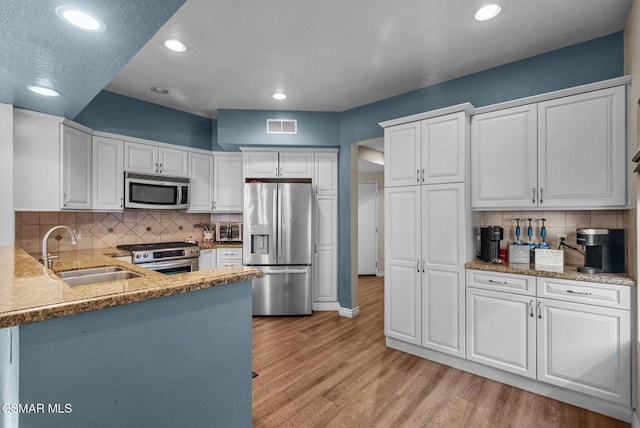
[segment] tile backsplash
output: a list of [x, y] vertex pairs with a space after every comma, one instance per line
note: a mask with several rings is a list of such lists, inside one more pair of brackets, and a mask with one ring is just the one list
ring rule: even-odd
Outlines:
[[39, 256], [43, 236], [54, 225], [65, 225], [76, 231], [80, 231], [81, 235], [77, 246], [73, 246], [66, 231], [58, 231], [49, 239], [48, 248], [51, 253], [76, 249], [81, 250], [112, 247], [123, 244], [131, 244], [157, 242], [184, 241], [191, 236], [199, 241], [203, 239], [202, 224], [211, 224], [221, 222], [242, 222], [242, 214], [203, 214], [169, 210], [127, 210], [120, 212], [16, 212], [16, 245], [31, 254]]
[[[630, 248], [629, 217], [629, 210], [594, 210], [592, 211], [485, 211], [479, 213], [479, 225], [483, 227], [495, 225], [504, 227], [504, 239], [501, 243], [501, 247], [505, 248], [515, 240], [515, 234], [516, 222], [512, 219], [521, 218], [520, 227], [522, 232], [521, 239], [527, 241], [528, 218], [533, 218], [532, 225], [534, 232], [535, 243], [540, 243], [540, 229], [541, 225], [540, 218], [546, 218], [545, 224], [547, 232], [547, 241], [552, 249], [557, 249], [559, 244], [558, 233], [567, 233], [568, 244], [581, 250], [576, 244], [576, 228], [623, 228], [628, 231], [625, 235], [627, 249]], [[583, 255], [573, 250], [565, 250], [565, 263], [583, 265], [584, 261]]]

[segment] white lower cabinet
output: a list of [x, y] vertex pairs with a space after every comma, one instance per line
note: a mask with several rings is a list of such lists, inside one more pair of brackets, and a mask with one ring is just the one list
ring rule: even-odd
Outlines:
[[626, 405], [630, 405], [631, 387], [631, 355], [630, 312], [626, 310], [614, 309], [582, 304], [544, 299], [538, 299], [539, 308], [538, 315], [538, 379], [556, 385]]
[[[520, 293], [497, 291], [477, 287], [477, 278], [484, 277], [496, 283], [503, 281], [503, 277], [486, 272], [468, 270], [466, 296], [467, 304], [467, 359], [554, 385], [627, 406], [631, 404], [631, 331], [629, 287], [536, 277], [537, 295], [549, 295], [549, 290], [563, 290], [564, 294], [556, 293], [557, 299], [539, 298], [525, 290]], [[617, 290], [621, 298], [617, 307], [609, 300], [604, 298]], [[596, 303], [584, 304], [586, 297], [592, 297]], [[592, 292], [583, 289], [600, 290]], [[516, 277], [525, 275], [510, 275]]]
[[242, 248], [217, 248], [217, 258], [216, 267], [237, 266], [242, 266]]
[[536, 348], [535, 344], [536, 336], [536, 325], [534, 311], [535, 297], [472, 288], [468, 288], [466, 293], [467, 303], [467, 359], [531, 378], [536, 378]]
[[198, 262], [198, 270], [205, 270], [212, 269], [216, 267], [216, 249], [201, 249], [200, 252]]

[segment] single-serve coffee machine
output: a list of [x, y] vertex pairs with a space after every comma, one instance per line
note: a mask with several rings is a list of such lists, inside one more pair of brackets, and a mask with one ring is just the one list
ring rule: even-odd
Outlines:
[[502, 227], [496, 226], [490, 226], [488, 227], [482, 227], [480, 235], [480, 254], [479, 258], [484, 261], [491, 262], [500, 262], [500, 242], [503, 238], [504, 231]]
[[577, 234], [576, 238], [577, 244], [584, 246], [585, 252], [585, 261], [583, 266], [577, 268], [578, 272], [591, 273], [621, 273], [625, 272], [625, 233], [624, 229], [577, 229]]

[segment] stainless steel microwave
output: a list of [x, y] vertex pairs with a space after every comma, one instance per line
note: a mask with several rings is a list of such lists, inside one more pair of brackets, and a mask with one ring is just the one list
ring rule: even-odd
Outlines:
[[189, 178], [141, 174], [137, 173], [125, 172], [125, 201], [124, 208], [165, 209], [189, 209]]

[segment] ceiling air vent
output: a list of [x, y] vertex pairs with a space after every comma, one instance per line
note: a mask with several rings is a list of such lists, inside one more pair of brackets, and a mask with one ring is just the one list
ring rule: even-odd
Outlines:
[[267, 134], [297, 134], [297, 120], [285, 119], [267, 119]]

